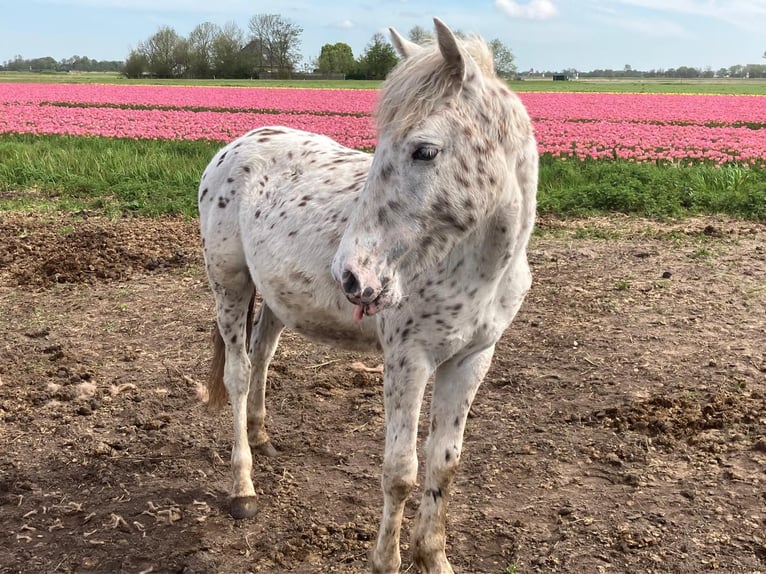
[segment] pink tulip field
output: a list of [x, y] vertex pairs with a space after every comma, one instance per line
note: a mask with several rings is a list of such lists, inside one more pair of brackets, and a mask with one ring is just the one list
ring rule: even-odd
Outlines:
[[[375, 146], [373, 112], [378, 92], [371, 90], [356, 90], [207, 87], [188, 86], [41, 84], [0, 83], [0, 133], [69, 134], [126, 138], [230, 140], [258, 126], [284, 125], [325, 134], [353, 148], [368, 149]], [[519, 94], [534, 121], [541, 152], [564, 158], [620, 159], [678, 164], [706, 161], [719, 164], [734, 163], [763, 167], [766, 162], [766, 96], [751, 96], [529, 92]]]

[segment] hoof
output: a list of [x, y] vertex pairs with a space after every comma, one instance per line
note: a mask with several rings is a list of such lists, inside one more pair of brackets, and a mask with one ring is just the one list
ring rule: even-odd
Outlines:
[[233, 498], [231, 502], [230, 512], [232, 517], [235, 519], [253, 518], [257, 512], [256, 501], [256, 496], [243, 496]]
[[269, 457], [275, 457], [279, 455], [279, 451], [274, 447], [270, 440], [268, 440], [262, 444], [252, 447], [262, 455]]

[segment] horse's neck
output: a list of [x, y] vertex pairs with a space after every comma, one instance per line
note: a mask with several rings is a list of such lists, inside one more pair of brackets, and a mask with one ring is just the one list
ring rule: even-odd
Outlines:
[[466, 270], [470, 269], [471, 274], [482, 281], [490, 280], [494, 277], [498, 277], [516, 255], [516, 247], [520, 242], [521, 210], [519, 205], [503, 198], [474, 230], [451, 245], [435, 260], [425, 267], [407, 270], [403, 273], [411, 273], [411, 282], [419, 284], [435, 274], [440, 275], [460, 267]]

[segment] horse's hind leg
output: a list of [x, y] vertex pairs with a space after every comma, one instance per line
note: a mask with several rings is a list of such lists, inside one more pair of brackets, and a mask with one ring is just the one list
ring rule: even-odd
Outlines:
[[494, 346], [477, 354], [461, 359], [451, 359], [436, 370], [431, 407], [431, 428], [426, 447], [426, 463], [424, 489], [412, 536], [414, 562], [423, 573], [440, 574], [452, 573], [445, 551], [445, 523], [449, 488], [459, 463], [462, 447], [464, 429], [468, 413], [476, 393], [490, 365], [494, 350]]
[[252, 457], [247, 434], [247, 400], [250, 382], [251, 364], [246, 351], [246, 329], [249, 304], [253, 294], [254, 287], [247, 268], [234, 270], [212, 265], [208, 261], [208, 273], [215, 299], [218, 328], [225, 346], [224, 384], [230, 399], [233, 416], [233, 441], [231, 457], [231, 464], [233, 477], [231, 513], [234, 518], [252, 517], [255, 513], [255, 492], [251, 477], [252, 467]]
[[250, 350], [250, 358], [252, 370], [248, 400], [248, 416], [247, 420], [249, 441], [253, 448], [267, 456], [275, 456], [277, 453], [265, 429], [265, 392], [268, 367], [277, 347], [280, 335], [284, 327], [265, 302], [260, 305], [259, 315], [255, 322], [251, 337]]

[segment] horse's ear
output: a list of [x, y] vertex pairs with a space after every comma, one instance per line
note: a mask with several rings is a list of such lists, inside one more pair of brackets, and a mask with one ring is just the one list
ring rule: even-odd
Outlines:
[[437, 41], [440, 51], [447, 65], [451, 68], [452, 74], [458, 78], [462, 82], [469, 76], [468, 71], [476, 66], [472, 58], [461, 49], [455, 36], [448, 26], [438, 18], [434, 18]]
[[389, 30], [393, 44], [396, 50], [403, 59], [407, 59], [422, 49], [422, 47], [415, 43], [408, 40], [403, 37], [393, 28], [389, 28]]

